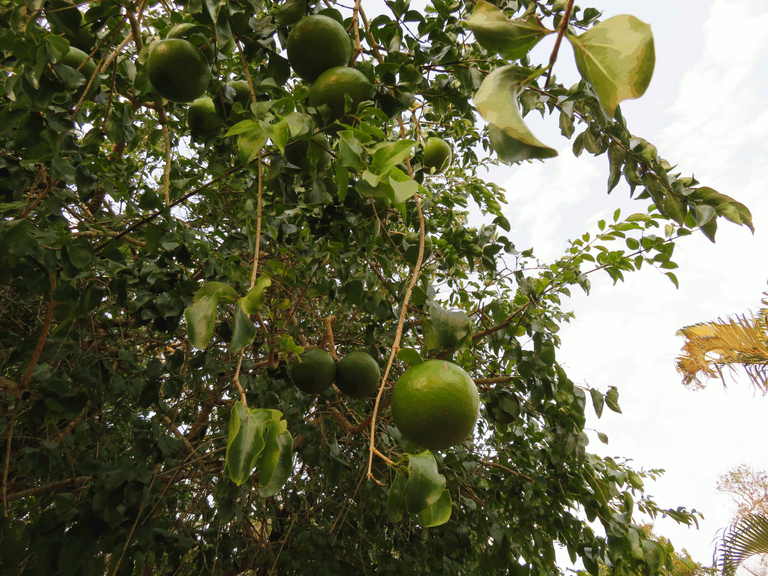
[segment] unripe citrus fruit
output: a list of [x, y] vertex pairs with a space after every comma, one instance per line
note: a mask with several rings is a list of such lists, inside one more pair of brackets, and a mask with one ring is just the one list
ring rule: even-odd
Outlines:
[[[406, 260], [411, 266], [415, 266], [418, 257], [419, 247], [419, 232], [413, 232], [406, 235], [403, 239], [402, 245], [404, 252], [404, 256]], [[429, 236], [425, 236], [425, 244], [422, 262], [426, 262], [432, 254], [432, 242]]]
[[328, 70], [321, 74], [312, 86], [309, 93], [309, 106], [316, 107], [326, 104], [331, 108], [334, 118], [338, 119], [344, 116], [345, 104], [344, 94], [349, 94], [354, 106], [365, 100], [371, 99], [374, 94], [374, 87], [363, 73], [354, 68], [340, 66]]
[[423, 167], [430, 169], [434, 168], [435, 173], [441, 173], [450, 165], [452, 157], [452, 151], [450, 145], [440, 138], [436, 137], [431, 137], [426, 140], [424, 147], [423, 158]]
[[479, 396], [473, 380], [465, 370], [455, 364], [442, 360], [427, 360], [406, 370], [395, 385], [391, 402], [391, 410], [394, 423], [405, 438], [420, 447], [439, 450], [446, 449], [462, 441], [472, 433], [479, 414]]
[[192, 135], [202, 137], [220, 133], [224, 127], [224, 122], [217, 113], [212, 99], [208, 97], [202, 97], [191, 103], [187, 111], [187, 123]]
[[291, 377], [294, 383], [299, 389], [308, 394], [319, 394], [331, 386], [335, 380], [336, 372], [336, 364], [329, 354], [323, 350], [319, 349], [309, 349], [291, 363], [290, 370]]
[[207, 61], [198, 48], [186, 40], [173, 38], [158, 41], [152, 47], [147, 60], [147, 72], [150, 83], [156, 92], [168, 100], [178, 102], [191, 102], [204, 94], [211, 79], [210, 68]]
[[364, 352], [354, 351], [344, 356], [337, 366], [336, 377], [336, 384], [341, 391], [355, 398], [362, 398], [375, 393], [378, 388], [380, 376], [380, 367], [373, 357]]
[[324, 134], [317, 134], [309, 140], [297, 139], [286, 144], [284, 156], [289, 163], [300, 166], [303, 160], [307, 157], [309, 150], [310, 142], [313, 148], [321, 152], [316, 167], [318, 172], [324, 172], [330, 165], [330, 144], [327, 138]]
[[[210, 37], [210, 32], [208, 28], [198, 23], [192, 23], [188, 22], [176, 25], [166, 34], [166, 39], [171, 39], [176, 38], [188, 40], [200, 50], [209, 62], [213, 62], [214, 52]], [[197, 41], [204, 37], [205, 42], [192, 42], [191, 37], [198, 35]]]
[[298, 76], [309, 82], [314, 82], [322, 73], [331, 68], [341, 66], [346, 66], [352, 56], [352, 49], [349, 37], [342, 25], [332, 18], [322, 15], [314, 15], [304, 18], [295, 25], [287, 40], [287, 52], [289, 63]]
[[[73, 46], [70, 46], [69, 50], [58, 62], [76, 69], [88, 58], [88, 54]], [[96, 61], [92, 58], [79, 70], [85, 79], [85, 83], [79, 87], [74, 96], [78, 101], [97, 69]], [[99, 88], [100, 80], [98, 74], [92, 83], [88, 94], [88, 98], [93, 97]]]

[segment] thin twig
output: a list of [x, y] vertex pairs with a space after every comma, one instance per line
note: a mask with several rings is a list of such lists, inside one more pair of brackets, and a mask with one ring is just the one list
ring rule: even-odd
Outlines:
[[115, 49], [103, 63], [101, 66], [100, 71], [101, 73], [105, 73], [107, 68], [112, 61], [116, 59], [119, 54], [132, 39], [133, 37], [133, 32], [131, 31], [121, 43]]
[[509, 468], [497, 463], [491, 461], [483, 460], [478, 460], [477, 462], [484, 465], [501, 469], [514, 475], [515, 476], [525, 479], [535, 484], [535, 479]]
[[23, 391], [27, 388], [31, 379], [47, 338], [52, 320], [53, 314], [53, 310], [57, 302], [52, 298], [55, 290], [55, 282], [53, 277], [50, 277], [51, 288], [49, 304], [43, 324], [42, 331], [28, 367], [20, 383], [20, 387]]
[[549, 62], [547, 76], [544, 89], [546, 90], [549, 86], [551, 80], [553, 67], [557, 59], [558, 54], [562, 39], [566, 32], [575, 0], [569, 0], [557, 31], [557, 36]]
[[7, 481], [11, 449], [11, 444], [16, 415], [19, 402], [19, 398], [16, 398], [8, 429], [8, 433], [4, 463], [3, 482], [3, 487], [2, 491], [3, 495], [3, 511], [4, 517], [8, 517], [7, 500]]
[[397, 463], [393, 461], [386, 456], [377, 449], [374, 446], [373, 451], [375, 455], [376, 455], [383, 460], [391, 467], [396, 467]]
[[257, 103], [257, 98], [255, 90], [252, 79], [250, 73], [249, 67], [247, 62], [240, 42], [238, 38], [234, 38], [237, 45], [241, 60], [253, 103]]
[[356, 0], [353, 10], [353, 14], [351, 26], [352, 26], [355, 40], [355, 51], [350, 61], [350, 65], [353, 65], [362, 52], [362, 48], [360, 40], [359, 27], [359, 14], [361, 7], [361, 0]]

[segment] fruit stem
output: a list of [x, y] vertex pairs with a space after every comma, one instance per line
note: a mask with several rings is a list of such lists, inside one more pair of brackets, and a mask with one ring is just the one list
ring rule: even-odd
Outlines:
[[335, 346], [332, 326], [336, 319], [337, 318], [333, 315], [324, 319], [326, 330], [328, 351], [330, 355], [334, 362], [338, 362], [339, 360], [335, 350]]
[[257, 99], [252, 79], [250, 73], [249, 67], [244, 54], [239, 38], [235, 38], [236, 45], [237, 45], [241, 60], [248, 85], [253, 103], [257, 103]]

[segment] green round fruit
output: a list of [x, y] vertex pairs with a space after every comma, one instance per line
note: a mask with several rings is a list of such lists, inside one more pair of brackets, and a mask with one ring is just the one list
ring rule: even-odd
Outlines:
[[446, 449], [459, 443], [471, 434], [479, 415], [479, 395], [473, 380], [465, 370], [455, 364], [442, 360], [428, 360], [406, 370], [395, 385], [391, 402], [392, 419], [404, 438], [423, 448], [439, 450]]
[[355, 106], [365, 100], [370, 100], [373, 96], [375, 91], [373, 85], [363, 73], [354, 68], [340, 66], [328, 70], [321, 74], [312, 86], [309, 93], [309, 105], [315, 108], [324, 104], [330, 107], [334, 118], [338, 119], [344, 116], [345, 104], [345, 94], [349, 95]]
[[449, 144], [440, 138], [436, 137], [431, 137], [426, 140], [424, 146], [423, 159], [422, 164], [425, 168], [434, 169], [434, 173], [441, 173], [450, 165], [452, 157], [452, 150]]
[[378, 388], [380, 377], [380, 368], [375, 359], [365, 352], [355, 351], [344, 356], [337, 366], [336, 375], [336, 384], [342, 392], [354, 398], [360, 398], [372, 395]]
[[187, 124], [193, 136], [204, 137], [219, 133], [224, 129], [225, 125], [221, 117], [217, 114], [213, 100], [208, 97], [202, 97], [191, 103], [187, 111]]
[[293, 28], [287, 39], [287, 52], [289, 63], [298, 76], [309, 82], [313, 82], [324, 72], [331, 68], [347, 65], [352, 55], [352, 49], [350, 39], [343, 26], [332, 18], [322, 15], [313, 15], [302, 19]]
[[[76, 69], [88, 58], [88, 54], [75, 47], [70, 46], [69, 50], [58, 62]], [[75, 100], [79, 100], [94, 73], [97, 71], [97, 64], [92, 57], [79, 71], [85, 77], [85, 83], [79, 87], [74, 96]], [[87, 97], [90, 98], [99, 90], [100, 80], [98, 74], [92, 83]]]
[[[176, 25], [166, 34], [166, 39], [182, 39], [187, 40], [196, 35], [204, 37], [207, 42], [193, 43], [204, 55], [208, 62], [213, 62], [214, 54], [213, 46], [209, 37], [210, 35], [208, 28], [198, 23], [191, 23], [187, 22]], [[198, 36], [197, 40], [201, 40]]]
[[149, 81], [155, 91], [168, 100], [176, 102], [191, 102], [204, 94], [211, 80], [211, 72], [207, 61], [199, 49], [188, 41], [183, 39], [172, 38], [158, 41], [152, 47], [148, 57], [146, 66]]
[[[286, 145], [284, 156], [289, 163], [300, 166], [302, 162], [307, 156], [309, 150], [310, 140], [296, 139]], [[318, 134], [311, 137], [312, 147], [322, 151], [316, 167], [319, 173], [324, 172], [330, 165], [330, 143], [324, 134]]]
[[319, 394], [331, 386], [334, 382], [336, 374], [336, 364], [329, 354], [323, 350], [316, 348], [305, 352], [291, 363], [290, 370], [291, 377], [294, 383], [299, 389], [308, 394]]
[[[413, 232], [404, 236], [402, 245], [404, 252], [404, 256], [406, 260], [411, 266], [415, 266], [418, 257], [419, 247], [419, 232]], [[432, 254], [432, 242], [429, 236], [425, 236], [425, 245], [422, 263], [429, 259]]]

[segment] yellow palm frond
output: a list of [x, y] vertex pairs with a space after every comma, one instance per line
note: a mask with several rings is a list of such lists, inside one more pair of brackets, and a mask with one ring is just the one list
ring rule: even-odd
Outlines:
[[734, 368], [739, 365], [744, 368], [753, 385], [764, 393], [768, 393], [768, 308], [764, 308], [759, 311], [757, 316], [736, 316], [684, 327], [678, 331], [677, 335], [684, 337], [686, 341], [682, 348], [682, 353], [676, 360], [676, 366], [686, 386], [697, 389], [704, 387], [699, 375], [711, 378], [719, 376], [725, 385], [722, 371], [723, 367]]

